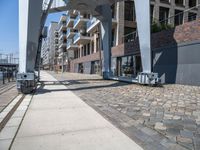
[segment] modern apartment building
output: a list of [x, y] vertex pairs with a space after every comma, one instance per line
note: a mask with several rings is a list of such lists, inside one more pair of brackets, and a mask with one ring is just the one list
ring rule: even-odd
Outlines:
[[48, 39], [46, 38], [44, 38], [42, 42], [41, 56], [42, 60], [42, 68], [46, 70], [49, 70], [50, 68], [49, 63], [50, 65], [50, 61], [49, 56], [50, 58], [49, 54], [49, 50]]
[[55, 52], [56, 48], [55, 39], [55, 31], [57, 30], [58, 26], [58, 22], [51, 22], [49, 27], [48, 34], [49, 51], [50, 70], [54, 70], [54, 64]]
[[42, 46], [41, 55], [43, 68], [47, 70], [54, 70], [54, 66], [55, 52], [57, 50], [57, 46], [55, 42], [55, 32], [58, 27], [58, 23], [52, 21], [49, 26], [48, 29], [47, 38], [43, 39], [42, 44]]
[[68, 18], [67, 14], [62, 15], [58, 24], [58, 27], [56, 32], [55, 33], [55, 41], [58, 46], [58, 51], [56, 52], [57, 58], [55, 60], [56, 64], [55, 65], [57, 71], [65, 72], [70, 70], [69, 65], [69, 61], [72, 59], [74, 59], [74, 51], [67, 50], [67, 42], [68, 40], [69, 43], [70, 39], [67, 40], [67, 35], [69, 31], [68, 30], [70, 29], [66, 27], [70, 26], [68, 24]]
[[[100, 26], [100, 21], [89, 14], [81, 13], [77, 11], [71, 11], [62, 16], [60, 22], [64, 23], [65, 27], [61, 26], [59, 32], [64, 30], [64, 37], [63, 34], [59, 40], [62, 43], [59, 47], [59, 56], [57, 60], [58, 64], [65, 66], [62, 71], [66, 71], [82, 73], [93, 74], [101, 74], [102, 62], [103, 57], [102, 53], [103, 49], [102, 48]], [[118, 2], [112, 6], [112, 48], [111, 52], [112, 60], [111, 68], [114, 76], [119, 77], [123, 77], [127, 78], [136, 77], [139, 72], [141, 72], [142, 68], [139, 47], [137, 43], [137, 25], [135, 20], [134, 1], [121, 1], [123, 2]], [[173, 27], [188, 22], [195, 20], [200, 17], [200, 7], [192, 8], [200, 4], [200, 0], [151, 0], [151, 16], [152, 24], [165, 25]], [[158, 38], [157, 40], [161, 47], [164, 42]], [[171, 79], [163, 79], [167, 82], [171, 82]], [[154, 61], [154, 54], [152, 54], [152, 61]], [[155, 44], [155, 39], [153, 37], [154, 41], [151, 42]], [[154, 49], [156, 44], [151, 47]], [[157, 73], [161, 70], [158, 70], [155, 69]], [[156, 51], [155, 54], [156, 57]]]

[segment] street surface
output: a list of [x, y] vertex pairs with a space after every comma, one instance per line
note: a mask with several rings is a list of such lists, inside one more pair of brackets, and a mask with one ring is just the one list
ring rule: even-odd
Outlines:
[[110, 121], [114, 125], [120, 129], [138, 144], [142, 146], [145, 149], [153, 150], [156, 149], [160, 150], [165, 149], [181, 150], [182, 149], [191, 149], [200, 150], [200, 87], [179, 85], [165, 85], [162, 87], [152, 87], [126, 83], [115, 81], [108, 81], [102, 80], [100, 76], [96, 75], [88, 75], [71, 73], [57, 74], [53, 72], [49, 72], [55, 77], [71, 91], [72, 91], [88, 104]]
[[[11, 146], [11, 150], [141, 150], [143, 149], [139, 146], [127, 136], [114, 126], [98, 113], [84, 102], [77, 96], [63, 85], [58, 82], [50, 75], [42, 71], [41, 73], [43, 84], [40, 85], [36, 92], [31, 99], [31, 102], [14, 140]], [[8, 131], [4, 131], [4, 134], [0, 135], [1, 139], [7, 135], [13, 134], [13, 132], [8, 134]], [[27, 106], [26, 108], [21, 107], [21, 109], [26, 110]], [[4, 142], [5, 147], [8, 145]]]

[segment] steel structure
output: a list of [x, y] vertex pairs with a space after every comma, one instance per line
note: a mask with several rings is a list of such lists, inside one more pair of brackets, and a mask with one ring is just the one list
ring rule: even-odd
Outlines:
[[[32, 91], [35, 87], [36, 83], [36, 76], [35, 72], [38, 67], [38, 63], [37, 63], [40, 58], [41, 40], [45, 35], [42, 31], [46, 19], [48, 14], [61, 11], [74, 10], [78, 10], [81, 12], [92, 14], [95, 17], [100, 20], [101, 24], [101, 31], [103, 47], [103, 65], [102, 70], [104, 79], [109, 79], [112, 77], [111, 66], [111, 34], [112, 20], [111, 5], [122, 0], [19, 0], [19, 49], [20, 53], [19, 62], [19, 73], [17, 77], [17, 86], [20, 91], [24, 93], [28, 93]], [[137, 23], [137, 28], [139, 39], [141, 55], [143, 72], [139, 74], [137, 78], [137, 82], [143, 84], [156, 84], [158, 81], [158, 77], [157, 73], [152, 73], [151, 52], [150, 27], [150, 0], [135, 0], [136, 19]]]

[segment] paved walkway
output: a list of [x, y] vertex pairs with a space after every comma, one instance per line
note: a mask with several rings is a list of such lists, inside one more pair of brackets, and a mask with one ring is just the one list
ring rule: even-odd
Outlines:
[[72, 91], [87, 103], [110, 120], [113, 124], [119, 128], [131, 138], [139, 144], [146, 150], [153, 150], [157, 149], [162, 150], [178, 150], [183, 149], [200, 150], [200, 87], [179, 85], [165, 85], [162, 87], [152, 87], [113, 81], [102, 80], [101, 76], [95, 75], [89, 75], [72, 73], [56, 74], [52, 72], [50, 73], [65, 85]]
[[63, 85], [57, 84], [55, 79], [50, 75], [42, 71], [42, 80], [46, 82], [39, 88], [34, 96], [16, 137], [12, 146], [11, 150], [141, 150], [141, 148], [133, 141], [110, 123], [85, 103], [81, 99], [75, 95]]

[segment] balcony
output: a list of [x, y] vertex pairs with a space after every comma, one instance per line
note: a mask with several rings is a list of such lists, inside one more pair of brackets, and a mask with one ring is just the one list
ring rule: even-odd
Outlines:
[[66, 23], [63, 23], [62, 26], [61, 24], [58, 32], [66, 31], [67, 27], [66, 28]]
[[75, 45], [76, 44], [88, 44], [92, 39], [93, 38], [87, 35], [83, 35], [79, 33], [76, 33], [76, 34], [73, 39]]
[[60, 34], [59, 41], [62, 40], [66, 39], [66, 32], [63, 32]]
[[96, 31], [97, 27], [100, 23], [100, 21], [94, 17], [88, 21], [87, 24], [87, 33], [91, 33]]
[[75, 19], [71, 18], [70, 14], [68, 17], [67, 15], [66, 22], [66, 27], [71, 27], [72, 29], [74, 21], [74, 20]]
[[74, 24], [73, 28], [76, 29], [80, 29], [82, 27], [86, 27], [86, 23], [90, 20], [87, 18], [82, 17], [84, 16], [79, 15], [75, 18], [74, 23]]
[[67, 50], [74, 50], [78, 49], [78, 45], [74, 44], [73, 43], [72, 39], [68, 39], [67, 44]]
[[68, 28], [67, 31], [67, 38], [72, 39], [76, 33], [75, 30], [74, 30], [70, 28]]
[[59, 49], [64, 48], [66, 48], [66, 42], [63, 41], [61, 44], [60, 42]]

